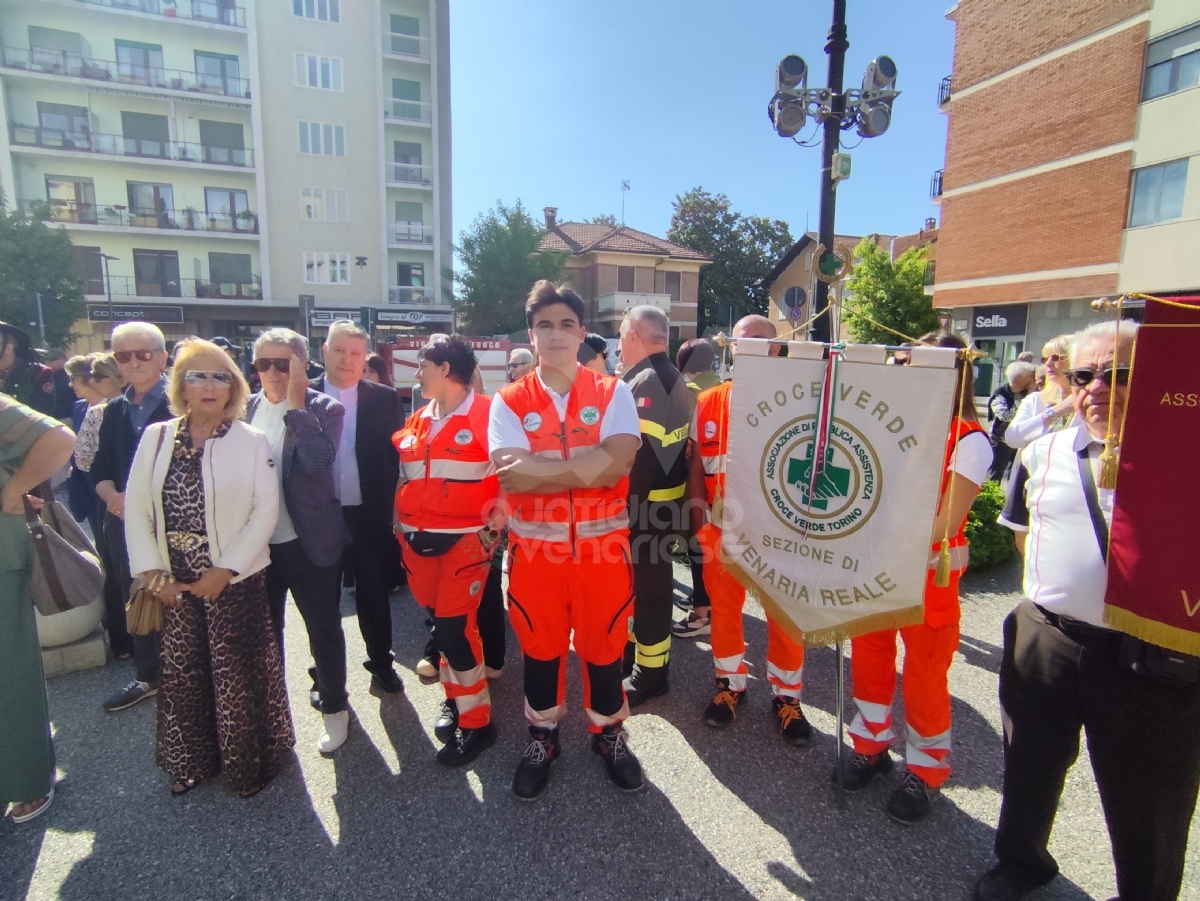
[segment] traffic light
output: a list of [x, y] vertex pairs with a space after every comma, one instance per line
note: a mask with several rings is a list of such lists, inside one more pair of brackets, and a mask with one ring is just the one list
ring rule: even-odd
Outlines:
[[876, 137], [886, 132], [890, 125], [892, 103], [899, 92], [895, 90], [897, 75], [896, 63], [888, 56], [882, 54], [869, 64], [864, 75], [857, 113], [857, 133], [863, 137]]

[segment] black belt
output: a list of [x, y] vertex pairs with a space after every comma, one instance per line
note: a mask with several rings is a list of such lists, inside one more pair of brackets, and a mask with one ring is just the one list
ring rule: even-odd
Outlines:
[[1034, 603], [1035, 608], [1042, 614], [1048, 623], [1069, 637], [1077, 641], [1102, 639], [1107, 640], [1119, 639], [1123, 633], [1091, 624], [1078, 619], [1053, 613]]

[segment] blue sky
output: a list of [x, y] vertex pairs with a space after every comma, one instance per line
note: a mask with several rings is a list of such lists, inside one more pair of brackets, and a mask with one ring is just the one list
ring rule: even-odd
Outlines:
[[[765, 113], [778, 60], [793, 51], [809, 62], [809, 87], [825, 85], [828, 59], [823, 50], [833, 6], [829, 0], [504, 0], [451, 0], [454, 236], [499, 198], [509, 204], [519, 198], [539, 217], [543, 206], [558, 206], [560, 219], [579, 220], [605, 212], [620, 216], [622, 179], [631, 181], [624, 214], [628, 225], [662, 236], [668, 227], [673, 197], [696, 186], [727, 195], [737, 211], [786, 219], [796, 236], [817, 223], [820, 147], [803, 148], [775, 134]], [[952, 0], [849, 0], [846, 85], [858, 87], [868, 61], [885, 52], [897, 62], [899, 90], [892, 126], [884, 136], [864, 141], [853, 152], [853, 176], [838, 188], [837, 228], [840, 233], [909, 233], [937, 212], [928, 197], [929, 178], [944, 159], [945, 117], [936, 109], [937, 84], [951, 71], [954, 25], [943, 17]], [[854, 131], [843, 134], [844, 144], [859, 141]]]

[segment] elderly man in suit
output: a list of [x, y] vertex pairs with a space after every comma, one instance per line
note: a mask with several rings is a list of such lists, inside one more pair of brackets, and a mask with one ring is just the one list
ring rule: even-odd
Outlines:
[[345, 409], [344, 425], [333, 470], [334, 484], [352, 540], [347, 550], [347, 560], [354, 574], [359, 625], [369, 657], [364, 666], [372, 675], [372, 687], [390, 693], [402, 692], [404, 686], [393, 666], [391, 609], [388, 593], [399, 577], [399, 549], [392, 530], [393, 508], [400, 461], [391, 436], [401, 428], [405, 417], [400, 397], [392, 387], [361, 379], [369, 344], [368, 334], [349, 320], [332, 322], [323, 348], [326, 368], [325, 377], [311, 381], [310, 387], [339, 401]]
[[260, 375], [263, 390], [249, 398], [245, 421], [267, 434], [282, 498], [278, 521], [269, 542], [271, 563], [267, 571], [267, 589], [272, 618], [282, 654], [285, 602], [289, 590], [304, 620], [315, 666], [309, 669], [315, 683], [309, 700], [324, 714], [325, 731], [318, 743], [319, 751], [330, 754], [345, 742], [348, 730], [345, 640], [340, 617], [340, 563], [348, 535], [334, 486], [333, 467], [343, 428], [344, 410], [339, 402], [309, 387], [306, 371], [308, 352], [306, 339], [289, 329], [278, 328], [262, 332], [254, 345], [254, 367]]

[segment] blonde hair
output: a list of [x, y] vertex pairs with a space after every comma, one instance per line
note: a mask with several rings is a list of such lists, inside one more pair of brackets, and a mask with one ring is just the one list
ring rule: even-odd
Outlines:
[[124, 384], [125, 379], [112, 353], [94, 353], [89, 355], [91, 363], [91, 373], [93, 379], [107, 377], [112, 379], [119, 384]]
[[1074, 334], [1065, 334], [1054, 338], [1044, 344], [1042, 351], [1042, 357], [1046, 359], [1053, 355], [1066, 356], [1068, 353], [1074, 338]]
[[187, 416], [189, 412], [186, 396], [185, 376], [194, 359], [208, 357], [219, 364], [213, 371], [225, 370], [233, 376], [229, 398], [224, 408], [225, 420], [242, 419], [249, 394], [249, 386], [234, 361], [217, 345], [199, 338], [192, 338], [178, 343], [175, 348], [175, 362], [170, 374], [168, 386], [168, 398], [171, 412], [177, 416]]

